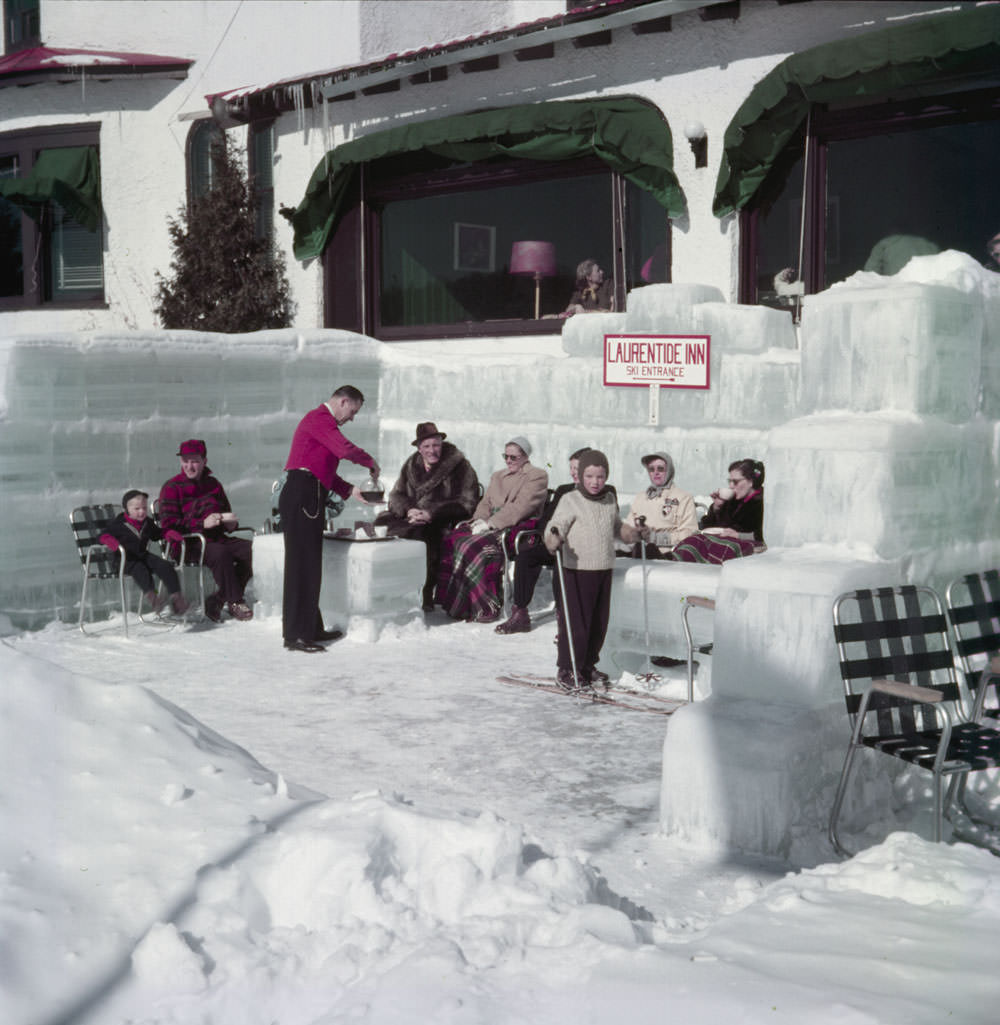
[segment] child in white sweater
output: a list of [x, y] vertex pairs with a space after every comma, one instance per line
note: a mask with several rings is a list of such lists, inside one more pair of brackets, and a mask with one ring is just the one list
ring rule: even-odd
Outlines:
[[[607, 630], [615, 552], [614, 541], [617, 536], [630, 545], [640, 538], [636, 530], [621, 520], [614, 491], [606, 486], [609, 470], [607, 457], [599, 450], [588, 450], [580, 456], [577, 488], [561, 498], [551, 518], [544, 539], [549, 551], [561, 550], [566, 593], [559, 600], [558, 683], [567, 689], [609, 684], [609, 676], [596, 668]], [[573, 673], [574, 659], [577, 676]]]

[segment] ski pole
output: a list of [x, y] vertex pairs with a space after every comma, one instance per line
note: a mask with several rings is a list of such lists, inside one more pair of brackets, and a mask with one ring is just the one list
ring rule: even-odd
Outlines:
[[[647, 577], [645, 541], [641, 536], [639, 541], [641, 562], [644, 623], [644, 633], [646, 660], [647, 669], [650, 664], [650, 648]], [[636, 516], [636, 524], [641, 530], [645, 525], [647, 519], [644, 515]]]
[[[568, 607], [568, 596], [566, 591], [561, 550], [561, 545], [555, 552], [559, 583], [562, 596], [562, 602], [563, 622], [566, 632], [570, 655], [575, 687], [579, 691], [579, 680], [576, 663], [572, 632], [569, 620]], [[560, 532], [556, 526], [551, 526], [550, 530], [556, 537], [560, 537]]]

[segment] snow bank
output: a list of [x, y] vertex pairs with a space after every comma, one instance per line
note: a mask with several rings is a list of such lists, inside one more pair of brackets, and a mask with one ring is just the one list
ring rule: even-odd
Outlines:
[[0, 715], [4, 736], [0, 748], [0, 794], [6, 827], [0, 834], [3, 898], [0, 902], [0, 927], [5, 953], [0, 1002], [0, 1018], [6, 1022], [40, 1021], [86, 994], [98, 978], [115, 974], [134, 943], [151, 925], [191, 900], [197, 871], [205, 864], [223, 863], [317, 795], [284, 782], [246, 752], [149, 691], [129, 685], [127, 662], [114, 663], [115, 678], [103, 683], [85, 680], [0, 645]]
[[[850, 861], [791, 874], [768, 885], [745, 873], [724, 902], [696, 924], [685, 912], [693, 897], [634, 854], [645, 884], [668, 892], [672, 914], [657, 920], [626, 894], [614, 895], [593, 867], [568, 852], [574, 842], [552, 815], [548, 835], [528, 841], [521, 827], [484, 807], [456, 810], [446, 781], [432, 807], [370, 790], [336, 802], [289, 784], [199, 721], [126, 679], [98, 684], [2, 645], [0, 805], [16, 827], [0, 837], [0, 936], [6, 950], [0, 1016], [9, 1025], [125, 1025], [142, 1021], [164, 1025], [307, 1025], [350, 1021], [370, 1025], [503, 1025], [514, 1021], [659, 1024], [666, 1013], [691, 1025], [737, 1020], [752, 1025], [816, 1021], [988, 1025], [1000, 994], [992, 942], [1000, 925], [1000, 862], [982, 850], [931, 844], [900, 832]], [[627, 739], [614, 727], [596, 734], [569, 700], [554, 703], [567, 731], [588, 731], [590, 741], [577, 745], [555, 732], [567, 770], [581, 779], [613, 761]], [[500, 744], [494, 716], [478, 716], [478, 727], [451, 733], [471, 778], [488, 778]], [[274, 688], [258, 720], [267, 734], [299, 715]], [[393, 746], [417, 707], [403, 695], [382, 744]], [[640, 850], [642, 829], [626, 826], [614, 842]], [[482, 647], [471, 634], [458, 658], [468, 665]], [[329, 771], [358, 780], [355, 764], [329, 765]], [[417, 759], [401, 784], [425, 769]], [[214, 675], [218, 668], [210, 658], [196, 664]], [[66, 630], [76, 649], [86, 643]]]

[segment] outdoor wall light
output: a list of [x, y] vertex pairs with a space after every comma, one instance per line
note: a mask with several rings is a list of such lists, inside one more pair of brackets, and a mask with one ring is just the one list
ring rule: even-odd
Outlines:
[[707, 167], [707, 133], [703, 124], [699, 121], [692, 121], [684, 124], [684, 134], [688, 141], [695, 158], [695, 168]]

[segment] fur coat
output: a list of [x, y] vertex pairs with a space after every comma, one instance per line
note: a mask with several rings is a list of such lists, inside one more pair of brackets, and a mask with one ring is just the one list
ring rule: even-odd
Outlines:
[[420, 453], [416, 452], [405, 461], [398, 478], [388, 497], [388, 512], [395, 517], [405, 519], [408, 510], [415, 507], [430, 513], [433, 519], [443, 516], [463, 518], [469, 516], [477, 504], [479, 484], [475, 470], [456, 446], [446, 441], [442, 445], [441, 459], [427, 471]]

